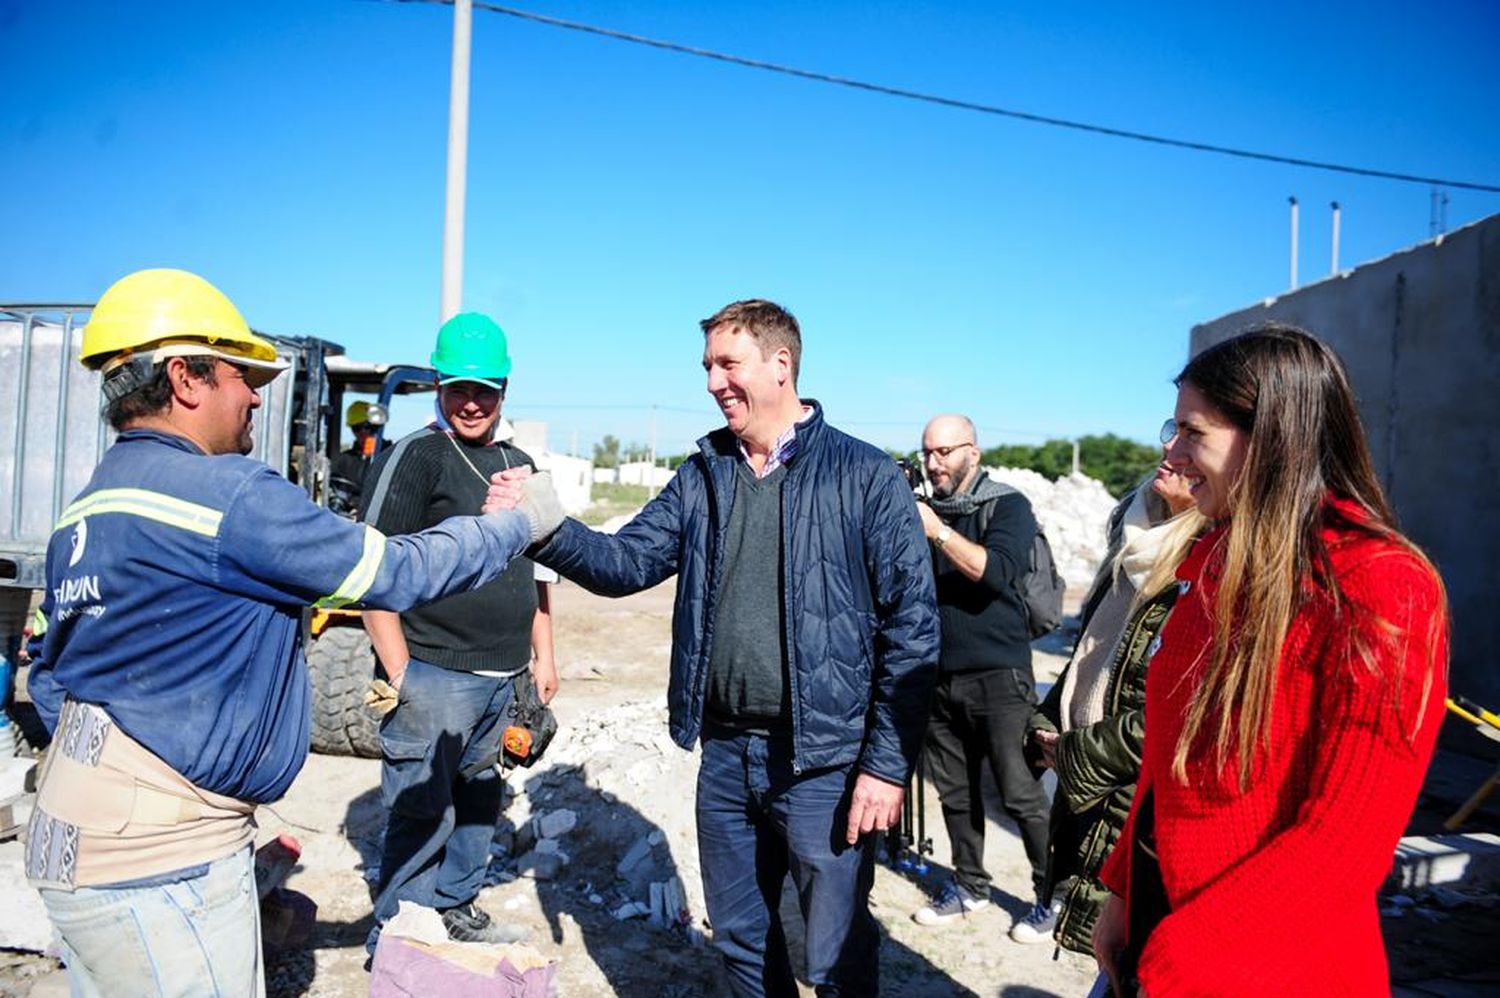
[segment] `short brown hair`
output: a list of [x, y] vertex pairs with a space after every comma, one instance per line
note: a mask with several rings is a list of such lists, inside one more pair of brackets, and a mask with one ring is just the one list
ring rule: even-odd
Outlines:
[[792, 383], [796, 383], [800, 365], [801, 343], [800, 327], [792, 313], [774, 302], [758, 299], [736, 301], [725, 306], [708, 318], [701, 321], [700, 326], [705, 336], [719, 326], [729, 326], [746, 332], [758, 341], [763, 358], [784, 347], [790, 352]]
[[[136, 420], [161, 414], [169, 409], [173, 396], [172, 387], [167, 374], [167, 362], [155, 364], [150, 380], [135, 390], [108, 403], [105, 409], [105, 418], [116, 431], [122, 431]], [[211, 387], [217, 385], [216, 370], [218, 358], [206, 356], [187, 356], [183, 358], [190, 376], [200, 379]]]

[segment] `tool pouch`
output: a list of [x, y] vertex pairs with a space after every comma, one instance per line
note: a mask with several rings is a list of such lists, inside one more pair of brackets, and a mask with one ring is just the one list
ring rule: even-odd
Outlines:
[[[541, 758], [557, 731], [557, 722], [549, 707], [541, 701], [535, 682], [528, 671], [517, 676], [515, 696], [509, 710], [515, 722], [507, 730], [503, 739], [506, 765], [530, 768]], [[523, 730], [530, 738], [521, 737]]]

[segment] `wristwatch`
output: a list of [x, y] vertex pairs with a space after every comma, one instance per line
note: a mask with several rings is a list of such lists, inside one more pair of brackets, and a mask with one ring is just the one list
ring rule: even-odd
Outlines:
[[945, 524], [939, 530], [934, 539], [935, 546], [940, 550], [943, 549], [946, 543], [951, 537], [953, 532], [949, 526]]

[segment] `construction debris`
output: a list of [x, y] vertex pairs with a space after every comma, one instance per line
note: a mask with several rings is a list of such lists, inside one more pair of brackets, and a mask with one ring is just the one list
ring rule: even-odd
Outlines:
[[[504, 823], [497, 834], [489, 882], [502, 883], [514, 875], [554, 881], [621, 921], [641, 919], [656, 928], [693, 936], [703, 912], [691, 793], [667, 795], [652, 821], [620, 803], [620, 795], [610, 788], [631, 787], [628, 797], [637, 798], [645, 787], [693, 787], [697, 766], [696, 753], [680, 750], [667, 736], [665, 698], [614, 706], [560, 731], [547, 755], [534, 770], [510, 773]], [[577, 886], [559, 880], [573, 862], [580, 863]]]
[[397, 915], [383, 927], [372, 963], [369, 994], [373, 998], [410, 998], [414, 996], [439, 994], [452, 998], [538, 998], [551, 993], [556, 964], [525, 944], [494, 945], [450, 942], [437, 911], [402, 901]]
[[1001, 467], [985, 469], [993, 480], [1009, 485], [1025, 495], [1046, 535], [1059, 573], [1071, 589], [1082, 589], [1089, 585], [1105, 551], [1105, 529], [1109, 515], [1117, 501], [1099, 481], [1081, 474], [1067, 475], [1052, 482], [1034, 471]]
[[544, 839], [555, 839], [571, 831], [577, 825], [577, 813], [565, 808], [539, 814], [533, 820], [534, 829], [538, 837]]
[[24, 845], [19, 841], [0, 843], [0, 948], [38, 952], [47, 951], [53, 940], [53, 928], [39, 894], [26, 880], [24, 868]]

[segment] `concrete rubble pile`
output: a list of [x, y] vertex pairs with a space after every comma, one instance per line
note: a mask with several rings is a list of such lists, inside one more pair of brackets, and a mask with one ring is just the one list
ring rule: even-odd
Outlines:
[[514, 796], [506, 805], [502, 825], [510, 827], [509, 841], [503, 830], [496, 840], [514, 859], [506, 865], [510, 873], [539, 880], [569, 881], [561, 886], [580, 892], [589, 905], [608, 911], [618, 921], [641, 919], [658, 928], [678, 931], [701, 944], [704, 913], [693, 812], [698, 753], [683, 751], [668, 736], [665, 697], [610, 707], [561, 730], [536, 769], [512, 771], [507, 782]]
[[1058, 570], [1071, 590], [1083, 590], [1089, 585], [1105, 552], [1105, 529], [1109, 515], [1117, 501], [1100, 482], [1081, 473], [1062, 477], [1054, 482], [1031, 470], [998, 467], [986, 469], [993, 480], [1009, 485], [1026, 495], [1046, 535]]

